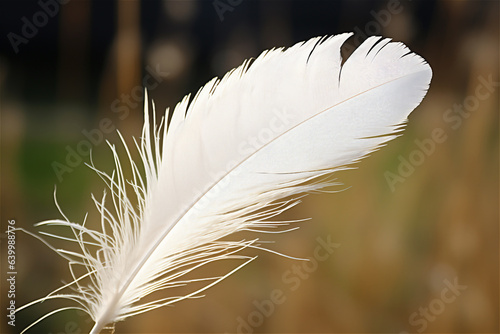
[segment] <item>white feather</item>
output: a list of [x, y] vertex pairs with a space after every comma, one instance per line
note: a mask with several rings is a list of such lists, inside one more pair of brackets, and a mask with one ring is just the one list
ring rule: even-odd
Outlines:
[[[73, 229], [75, 240], [81, 245], [81, 253], [55, 250], [74, 264], [85, 265], [87, 273], [66, 286], [73, 287], [74, 292], [66, 294], [53, 293], [26, 306], [45, 299], [66, 298], [76, 301], [79, 308], [90, 314], [96, 324], [90, 333], [98, 333], [103, 327], [131, 316], [184, 299], [197, 297], [204, 290], [231, 274], [206, 279], [206, 285], [186, 295], [142, 303], [142, 298], [158, 290], [184, 285], [198, 280], [183, 280], [184, 275], [205, 264], [222, 259], [244, 259], [242, 266], [252, 259], [237, 253], [243, 248], [258, 247], [257, 240], [229, 241], [219, 239], [243, 230], [269, 230], [282, 223], [267, 220], [293, 205], [293, 201], [275, 202], [280, 199], [321, 188], [332, 183], [327, 179], [321, 178], [360, 159], [395, 137], [406, 121], [409, 114], [422, 100], [428, 88], [432, 74], [430, 67], [422, 58], [409, 51], [403, 44], [376, 37], [369, 38], [342, 64], [340, 49], [351, 33], [325, 38], [314, 38], [285, 50], [277, 49], [265, 52], [251, 63], [246, 62], [219, 81], [215, 79], [206, 84], [190, 103], [188, 95], [175, 108], [167, 131], [164, 117], [160, 125], [150, 124], [147, 99], [145, 103], [145, 122], [141, 141], [137, 144], [145, 171], [142, 177], [127, 148], [128, 159], [133, 172], [133, 180], [124, 180], [122, 165], [125, 161], [110, 144], [116, 163], [116, 171], [110, 177], [92, 166], [108, 184], [113, 207], [106, 209], [105, 200], [95, 201], [102, 218], [101, 231], [94, 231], [66, 219], [43, 222], [38, 225], [62, 225]], [[97, 245], [99, 251], [91, 253], [92, 244]]]

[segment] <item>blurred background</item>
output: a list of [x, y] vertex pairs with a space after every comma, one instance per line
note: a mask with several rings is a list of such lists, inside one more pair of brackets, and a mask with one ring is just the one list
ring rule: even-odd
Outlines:
[[[72, 0], [0, 1], [1, 217], [2, 231], [6, 231], [8, 219], [15, 219], [16, 226], [35, 232], [35, 222], [61, 217], [52, 198], [56, 186], [60, 208], [75, 222], [81, 222], [88, 211], [91, 225], [98, 218], [89, 193], [100, 197], [105, 184], [86, 165], [90, 151], [99, 168], [109, 172], [114, 168], [105, 140], [118, 144], [117, 128], [128, 138], [141, 134], [143, 111], [143, 90], [146, 86], [160, 114], [216, 76], [220, 77], [246, 59], [257, 56], [268, 47], [289, 46], [312, 37], [351, 31], [356, 33], [347, 46], [353, 47], [370, 35], [381, 35], [401, 41], [427, 60], [435, 73], [426, 99], [411, 115], [405, 134], [357, 165], [358, 169], [337, 174], [345, 190], [339, 193], [310, 195], [280, 219], [312, 218], [297, 231], [278, 236], [272, 248], [289, 255], [311, 259], [310, 265], [262, 252], [257, 259], [219, 285], [207, 290], [205, 298], [183, 302], [129, 319], [116, 325], [116, 333], [258, 332], [263, 333], [396, 333], [407, 332], [446, 333], [498, 333], [499, 329], [499, 5], [499, 1], [287, 1], [213, 0], [201, 1], [96, 1]], [[16, 241], [17, 259], [16, 306], [44, 296], [70, 279], [66, 261], [33, 238], [18, 231]], [[1, 333], [16, 333], [36, 319], [64, 303], [44, 302], [17, 315], [15, 328], [7, 326], [4, 313], [7, 306], [6, 262], [6, 237], [2, 234]], [[69, 310], [43, 321], [31, 333], [85, 333], [92, 325], [87, 316]], [[326, 258], [315, 258], [315, 250], [329, 241], [337, 246]]]

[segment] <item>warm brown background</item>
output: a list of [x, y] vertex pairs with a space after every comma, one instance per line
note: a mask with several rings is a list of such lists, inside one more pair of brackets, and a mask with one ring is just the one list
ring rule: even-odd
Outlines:
[[[159, 110], [174, 106], [186, 93], [193, 93], [204, 83], [270, 47], [291, 45], [314, 36], [354, 31], [359, 35], [381, 34], [403, 42], [429, 62], [435, 72], [430, 90], [420, 107], [411, 116], [404, 135], [357, 165], [358, 169], [337, 175], [349, 189], [339, 193], [308, 196], [301, 205], [284, 215], [284, 219], [312, 217], [300, 230], [278, 237], [273, 249], [298, 257], [313, 257], [318, 236], [341, 245], [304, 278], [288, 272], [301, 263], [266, 253], [221, 284], [207, 291], [204, 299], [187, 301], [118, 323], [116, 333], [237, 332], [240, 319], [259, 321], [255, 304], [271, 298], [274, 290], [281, 290], [285, 300], [251, 330], [258, 332], [332, 333], [469, 332], [499, 333], [499, 247], [498, 240], [499, 112], [499, 1], [234, 1], [231, 11], [224, 12], [222, 22], [212, 1], [131, 1], [107, 2], [71, 0], [15, 53], [7, 38], [9, 32], [21, 33], [23, 15], [29, 19], [42, 8], [36, 1], [0, 1], [0, 67], [2, 143], [1, 152], [1, 225], [5, 232], [7, 219], [16, 219], [17, 225], [35, 232], [34, 222], [60, 217], [51, 197], [56, 184], [60, 206], [70, 218], [79, 223], [88, 210], [90, 223], [97, 218], [89, 193], [101, 194], [103, 186], [98, 177], [81, 163], [60, 182], [51, 167], [53, 161], [64, 162], [67, 144], [74, 149], [85, 138], [82, 131], [98, 128], [101, 120], [107, 118], [128, 137], [140, 134], [142, 113], [141, 103], [129, 110], [129, 114], [123, 121], [113, 109], [113, 101], [141, 86], [149, 65], [170, 73], [150, 93]], [[66, 262], [35, 239], [17, 233], [17, 306], [47, 294], [69, 278]], [[2, 235], [1, 331], [14, 333], [60, 304], [48, 302], [18, 314], [16, 330], [6, 326], [5, 239]], [[401, 159], [415, 158], [420, 147], [414, 141], [428, 141], [439, 128], [445, 137], [404, 180], [391, 189], [386, 179], [387, 172], [397, 173]], [[85, 333], [90, 327], [86, 317], [69, 310], [44, 321], [30, 333]], [[410, 323], [409, 318], [422, 307], [445, 305], [431, 321]], [[467, 287], [451, 302], [443, 305], [440, 301], [447, 280]], [[104, 170], [111, 171], [109, 152], [104, 142], [93, 147], [94, 159]], [[117, 144], [117, 135], [109, 132], [104, 137]], [[489, 78], [496, 83], [488, 91], [483, 82]], [[449, 110], [465, 104], [463, 115]]]

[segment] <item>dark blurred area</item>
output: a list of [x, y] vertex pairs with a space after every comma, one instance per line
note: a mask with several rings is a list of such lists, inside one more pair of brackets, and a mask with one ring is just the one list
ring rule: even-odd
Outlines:
[[[263, 333], [391, 333], [412, 332], [441, 333], [499, 333], [499, 1], [419, 1], [413, 0], [365, 1], [247, 0], [165, 1], [1, 0], [0, 9], [1, 214], [2, 232], [7, 230], [7, 221], [14, 219], [17, 226], [35, 232], [34, 223], [61, 217], [54, 203], [54, 187], [62, 210], [75, 222], [81, 222], [88, 211], [90, 220], [98, 218], [90, 193], [100, 197], [105, 184], [85, 164], [92, 158], [98, 167], [110, 173], [114, 164], [105, 140], [119, 144], [116, 128], [127, 138], [141, 135], [145, 87], [159, 114], [216, 76], [220, 77], [249, 58], [258, 56], [265, 49], [291, 45], [313, 37], [353, 31], [352, 47], [371, 35], [380, 35], [400, 41], [427, 60], [435, 73], [428, 93], [422, 104], [412, 113], [405, 134], [359, 164], [357, 170], [341, 172], [338, 176], [348, 189], [338, 193], [307, 196], [303, 203], [280, 218], [287, 219], [313, 218], [298, 230], [278, 237], [273, 249], [296, 257], [312, 257], [320, 239], [340, 244], [330, 256], [305, 274], [295, 272], [296, 261], [263, 252], [258, 259], [206, 293], [206, 297], [130, 318], [116, 326], [116, 333], [258, 332]], [[17, 307], [43, 296], [71, 279], [65, 261], [32, 236], [16, 233]], [[2, 233], [1, 333], [16, 333], [60, 304], [47, 302], [17, 314], [16, 327], [8, 326], [4, 313], [7, 306], [6, 233]], [[85, 333], [91, 325], [86, 316], [68, 310], [45, 320], [28, 333]], [[277, 289], [284, 293], [280, 303], [267, 304]], [[435, 130], [440, 128], [447, 138], [439, 143], [432, 139]]]

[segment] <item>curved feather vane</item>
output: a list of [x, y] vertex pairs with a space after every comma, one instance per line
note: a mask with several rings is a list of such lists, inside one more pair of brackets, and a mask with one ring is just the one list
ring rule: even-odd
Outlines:
[[[141, 140], [136, 145], [140, 153], [142, 166], [136, 165], [123, 139], [128, 158], [120, 157], [114, 146], [110, 144], [117, 168], [110, 176], [93, 167], [108, 185], [113, 207], [105, 206], [107, 197], [94, 201], [102, 217], [101, 231], [92, 230], [83, 225], [72, 223], [67, 219], [46, 221], [37, 225], [62, 225], [71, 229], [80, 248], [80, 253], [54, 249], [70, 261], [70, 266], [83, 265], [87, 273], [82, 276], [73, 275], [74, 281], [62, 288], [74, 288], [72, 293], [60, 294], [58, 290], [38, 301], [55, 298], [67, 298], [77, 302], [79, 308], [90, 314], [96, 324], [90, 333], [97, 333], [105, 326], [135, 315], [185, 299], [199, 297], [201, 292], [223, 279], [253, 259], [238, 253], [245, 248], [260, 248], [256, 240], [228, 241], [225, 237], [242, 230], [269, 231], [286, 223], [268, 221], [297, 202], [292, 200], [276, 201], [331, 185], [331, 180], [324, 177], [360, 159], [395, 137], [403, 127], [409, 114], [425, 96], [432, 76], [431, 67], [402, 44], [371, 36], [342, 64], [340, 48], [351, 35], [346, 33], [326, 38], [315, 38], [287, 49], [276, 49], [262, 53], [253, 63], [247, 62], [230, 72], [221, 80], [214, 79], [205, 85], [189, 103], [189, 95], [175, 107], [170, 124], [165, 126], [165, 117], [158, 126], [154, 116], [149, 115], [147, 97], [145, 104], [145, 121]], [[224, 259], [243, 259], [242, 265], [226, 275], [201, 279], [186, 279], [196, 269], [209, 263]], [[142, 298], [158, 290], [205, 282], [190, 293], [146, 302]], [[125, 162], [133, 170], [133, 180], [125, 180], [123, 169]]]

